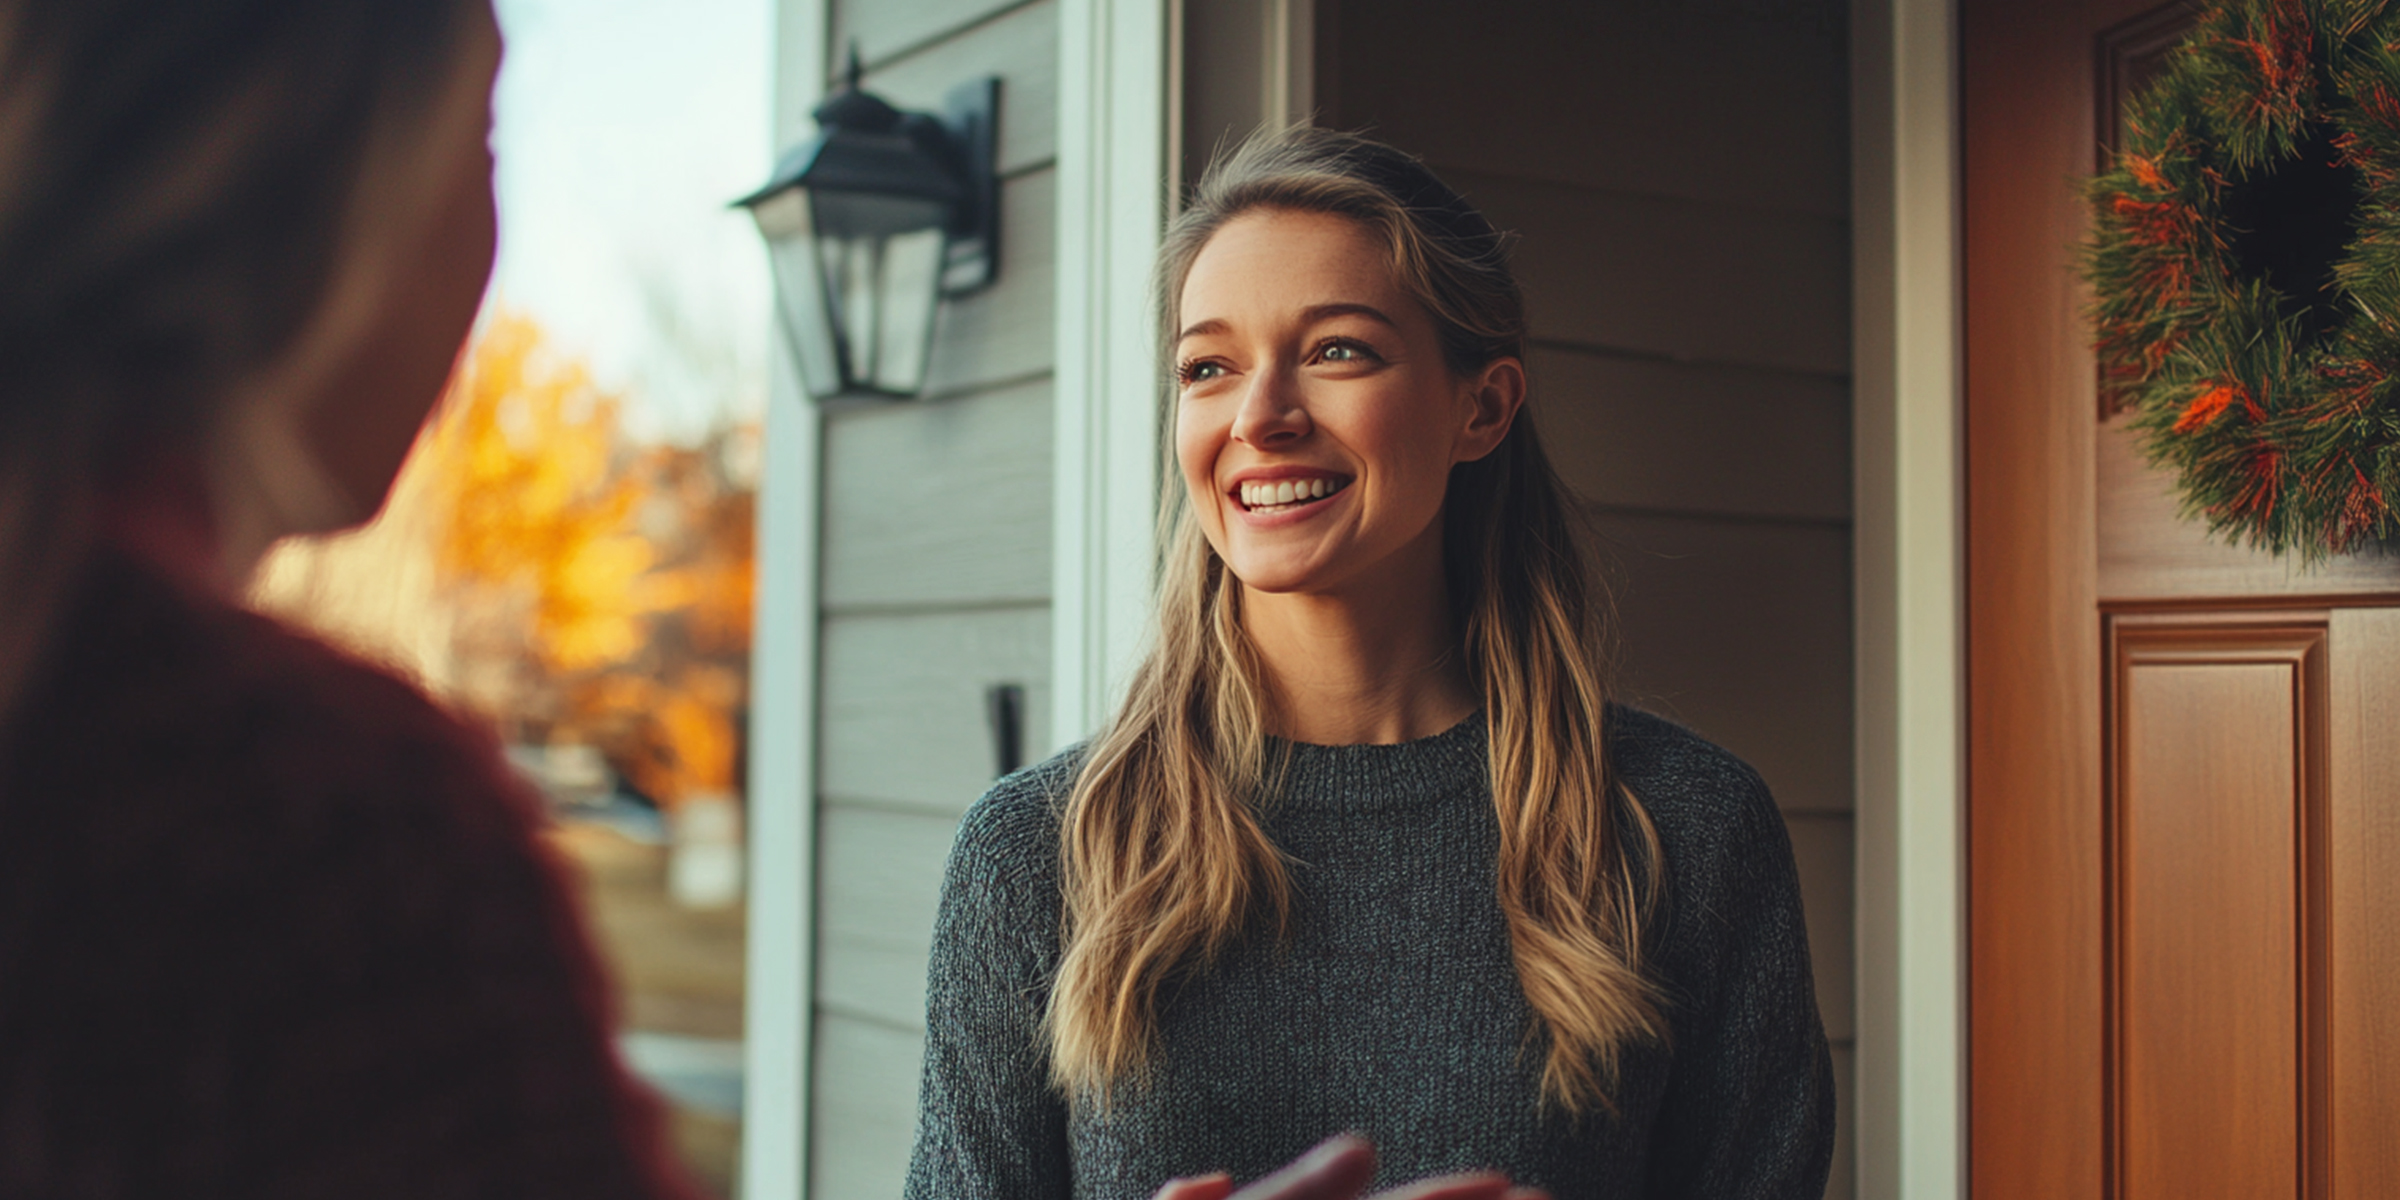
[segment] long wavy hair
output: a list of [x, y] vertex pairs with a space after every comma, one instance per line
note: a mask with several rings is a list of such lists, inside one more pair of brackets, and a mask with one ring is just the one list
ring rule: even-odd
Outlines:
[[482, 0], [0, 0], [0, 731], [43, 649], [49, 629], [96, 546], [101, 495], [150, 453], [195, 444], [225, 411], [233, 387], [274, 361], [298, 336], [328, 290], [376, 134], [408, 126], [429, 109]]
[[[1462, 660], [1482, 701], [1499, 835], [1497, 890], [1521, 987], [1535, 1015], [1544, 1103], [1574, 1113], [1611, 1103], [1620, 1061], [1630, 1046], [1667, 1037], [1662, 998], [1643, 965], [1643, 924], [1661, 892], [1658, 835], [1640, 802], [1613, 777], [1606, 751], [1605, 599], [1588, 568], [1564, 488], [1546, 458], [1527, 411], [1491, 455], [1452, 468], [1442, 513], [1444, 573]], [[1275, 790], [1264, 667], [1242, 627], [1242, 586], [1208, 544], [1179, 486], [1170, 485], [1155, 639], [1122, 707], [1090, 743], [1062, 812], [1064, 951], [1045, 1014], [1054, 1079], [1062, 1088], [1101, 1100], [1150, 1065], [1161, 989], [1181, 971], [1205, 970], [1244, 933], [1287, 929], [1293, 892], [1285, 860], [1260, 824], [1256, 805]], [[1154, 281], [1168, 332], [1191, 264], [1219, 228], [1253, 209], [1286, 209], [1339, 215], [1358, 222], [1387, 245], [1394, 275], [1434, 319], [1448, 367], [1462, 377], [1524, 350], [1523, 298], [1507, 263], [1507, 239], [1412, 156], [1360, 136], [1301, 126], [1257, 135], [1211, 168], [1165, 238]]]

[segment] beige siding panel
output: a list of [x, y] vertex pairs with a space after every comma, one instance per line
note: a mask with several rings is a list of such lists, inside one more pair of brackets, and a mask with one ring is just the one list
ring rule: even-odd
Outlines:
[[852, 939], [837, 939], [821, 932], [817, 943], [816, 988], [818, 1007], [827, 1013], [920, 1031], [924, 1023], [924, 988], [929, 951], [925, 945], [907, 948]]
[[828, 44], [838, 61], [855, 41], [865, 62], [878, 65], [898, 54], [962, 32], [1020, 4], [1023, 0], [831, 0], [831, 37]]
[[1532, 332], [1540, 338], [1688, 361], [1740, 364], [1843, 376], [1850, 368], [1847, 223], [1837, 218], [1740, 208], [1694, 200], [1624, 195], [1455, 171], [1450, 179], [1499, 226], [1523, 235], [1512, 259], [1526, 293]]
[[1850, 512], [1848, 387], [1839, 380], [1793, 373], [1683, 364], [1537, 346], [1528, 361], [1533, 406], [1546, 447], [1568, 484], [1589, 501], [1620, 508], [1822, 520], [1846, 520]]
[[1840, 814], [1790, 814], [1787, 819], [1803, 896], [1819, 1011], [1829, 1037], [1838, 1041], [1853, 1038], [1853, 842], [1851, 817]]
[[1046, 601], [1050, 586], [1051, 443], [1050, 384], [1046, 379], [965, 399], [883, 405], [837, 413], [826, 422], [822, 598], [834, 611], [864, 606]]
[[1761, 4], [1751, 0], [1703, 0], [1485, 4], [1463, 9], [1452, 0], [1345, 0], [1336, 19], [1341, 46], [1334, 126], [1367, 127], [1441, 169], [1544, 179], [1602, 190], [1667, 196], [1847, 218], [1849, 113], [1842, 3]]
[[830, 803], [821, 808], [818, 838], [818, 1001], [846, 1015], [911, 1028], [922, 1028], [926, 964], [944, 869], [958, 822], [946, 815], [873, 809]]
[[1050, 614], [1046, 604], [1016, 607], [933, 613], [859, 613], [827, 616], [821, 627], [820, 794], [833, 801], [858, 800], [955, 816], [992, 784], [996, 763], [986, 715], [986, 688], [1012, 682], [1027, 687], [1025, 745], [1030, 755], [1047, 745]]
[[1848, 812], [1852, 798], [1851, 687], [1848, 533], [1841, 527], [1599, 513], [1596, 518], [1604, 561], [1618, 607], [1625, 699], [1682, 722], [1744, 759], [1762, 774], [1786, 812]]
[[1050, 370], [1052, 357], [1055, 231], [1053, 225], [1056, 188], [1054, 169], [1044, 169], [1003, 182], [1001, 193], [1002, 222], [998, 280], [986, 290], [945, 302], [940, 310], [925, 395], [936, 397], [959, 394], [1004, 381], [1018, 381]]
[[[1187, 189], [1197, 183], [1218, 151], [1228, 149], [1258, 126], [1265, 100], [1266, 65], [1262, 60], [1261, 38], [1274, 0], [1207, 0], [1203, 4], [1182, 3], [1183, 77], [1180, 182]], [[1321, 23], [1332, 4], [1317, 5]]]
[[901, 1194], [915, 1129], [915, 1109], [923, 1049], [921, 1036], [821, 1012], [816, 1017], [814, 1038], [813, 1131], [810, 1159], [810, 1200], [893, 1200]]
[[1001, 80], [997, 158], [1000, 172], [1008, 175], [1053, 160], [1057, 147], [1057, 0], [1039, 0], [867, 73], [867, 88], [900, 107], [937, 112], [947, 92], [966, 81], [996, 74]]

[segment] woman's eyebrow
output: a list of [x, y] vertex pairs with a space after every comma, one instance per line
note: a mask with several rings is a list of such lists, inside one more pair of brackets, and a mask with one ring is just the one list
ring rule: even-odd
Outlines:
[[1304, 323], [1312, 324], [1335, 317], [1353, 315], [1369, 318], [1395, 330], [1399, 328], [1396, 321], [1380, 310], [1362, 303], [1341, 302], [1316, 305], [1303, 311]]
[[[1312, 325], [1334, 317], [1355, 315], [1369, 318], [1395, 330], [1399, 328], [1396, 321], [1377, 308], [1363, 303], [1336, 302], [1311, 306], [1301, 311], [1302, 325]], [[1229, 327], [1224, 320], [1212, 318], [1195, 323], [1182, 330], [1177, 336], [1177, 343], [1197, 335], [1224, 333]]]
[[1177, 336], [1177, 343], [1200, 335], [1226, 332], [1228, 326], [1224, 320], [1214, 318], [1198, 322], [1182, 330]]

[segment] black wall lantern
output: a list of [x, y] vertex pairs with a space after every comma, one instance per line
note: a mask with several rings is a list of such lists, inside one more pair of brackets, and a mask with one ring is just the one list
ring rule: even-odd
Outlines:
[[766, 187], [743, 199], [769, 245], [783, 326], [812, 396], [914, 397], [924, 386], [938, 301], [987, 286], [995, 276], [998, 193], [994, 156], [998, 79], [986, 77], [950, 92], [942, 115], [903, 111], [860, 88], [860, 64], [853, 47], [843, 87], [813, 111], [820, 132], [782, 158]]

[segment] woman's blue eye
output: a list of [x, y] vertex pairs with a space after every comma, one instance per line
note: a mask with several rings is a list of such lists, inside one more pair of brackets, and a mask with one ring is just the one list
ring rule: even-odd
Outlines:
[[1186, 362], [1179, 367], [1177, 373], [1179, 381], [1186, 386], [1215, 378], [1222, 373], [1222, 366], [1214, 362]]
[[1336, 363], [1347, 362], [1368, 361], [1375, 358], [1374, 353], [1365, 346], [1350, 341], [1336, 341], [1325, 344], [1316, 354], [1320, 361]]

